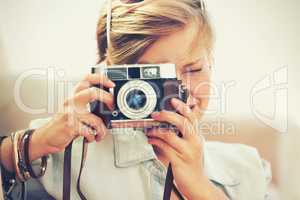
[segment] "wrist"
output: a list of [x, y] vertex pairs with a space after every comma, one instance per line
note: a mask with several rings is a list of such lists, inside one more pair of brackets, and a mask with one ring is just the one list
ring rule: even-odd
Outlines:
[[42, 157], [48, 154], [47, 150], [47, 146], [38, 130], [35, 130], [32, 135], [29, 144], [29, 155], [30, 161], [33, 161]]
[[204, 176], [196, 185], [195, 183], [192, 191], [190, 196], [189, 194], [188, 200], [208, 200], [215, 199], [211, 197], [214, 197], [215, 186], [211, 182], [208, 177]]
[[13, 156], [12, 143], [10, 138], [8, 137], [3, 140], [1, 147], [1, 163], [4, 168], [9, 171], [12, 172], [14, 171], [13, 160]]

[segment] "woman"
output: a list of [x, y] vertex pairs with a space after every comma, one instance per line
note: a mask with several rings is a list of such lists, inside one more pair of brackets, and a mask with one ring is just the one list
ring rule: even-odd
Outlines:
[[[61, 112], [57, 113], [52, 119], [34, 121], [29, 128], [35, 129], [30, 141], [30, 159], [35, 160], [45, 155], [51, 155], [48, 161], [48, 168], [44, 176], [40, 180], [47, 192], [57, 199], [62, 199], [63, 156], [62, 152], [73, 139], [78, 138], [73, 146], [72, 169], [72, 182], [71, 199], [79, 199], [76, 189], [76, 176], [78, 175], [82, 150], [80, 140], [82, 136], [90, 142], [85, 166], [81, 180], [81, 189], [87, 199], [145, 199], [162, 200], [167, 165], [171, 162], [173, 169], [174, 181], [180, 193], [188, 200], [236, 199], [240, 200], [249, 199], [261, 200], [265, 199], [269, 170], [263, 163], [255, 149], [243, 145], [239, 145], [205, 142], [200, 135], [199, 124], [204, 111], [208, 105], [209, 83], [211, 74], [213, 37], [212, 29], [202, 2], [198, 0], [154, 0], [137, 3], [114, 1], [111, 13], [103, 13], [100, 17], [97, 29], [97, 35], [99, 55], [99, 63], [108, 65], [119, 64], [150, 63], [175, 63], [177, 76], [187, 88], [189, 92], [187, 104], [177, 99], [172, 99], [172, 105], [178, 112], [161, 111], [152, 114], [152, 118], [160, 122], [167, 122], [177, 127], [182, 134], [182, 138], [178, 137], [172, 130], [153, 129], [145, 131], [138, 129], [116, 129], [108, 130], [104, 124], [102, 119], [88, 112], [86, 108], [88, 103], [98, 99], [110, 108], [114, 105], [112, 94], [90, 86], [99, 84], [107, 88], [114, 88], [114, 83], [102, 74], [89, 74], [76, 87], [74, 96], [66, 101]], [[2, 163], [6, 169], [13, 171], [11, 140], [5, 139], [2, 146]], [[173, 191], [171, 199], [179, 199]], [[111, 19], [111, 24], [106, 21]], [[96, 135], [91, 134], [96, 131]]]

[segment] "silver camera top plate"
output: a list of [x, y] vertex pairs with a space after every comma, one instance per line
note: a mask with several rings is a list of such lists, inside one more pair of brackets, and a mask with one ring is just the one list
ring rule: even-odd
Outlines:
[[[128, 80], [132, 79], [129, 73], [131, 69], [137, 69], [141, 70], [137, 73], [140, 73], [139, 79], [165, 79], [176, 78], [176, 68], [175, 64], [167, 63], [163, 64], [142, 64], [120, 65], [114, 65], [108, 66], [101, 64], [97, 65], [93, 67], [93, 72], [97, 73], [101, 73], [104, 74], [109, 77], [109, 73], [110, 71], [114, 71], [114, 74], [118, 74], [118, 75], [114, 77], [110, 77], [113, 80]], [[117, 70], [120, 73], [116, 73]]]

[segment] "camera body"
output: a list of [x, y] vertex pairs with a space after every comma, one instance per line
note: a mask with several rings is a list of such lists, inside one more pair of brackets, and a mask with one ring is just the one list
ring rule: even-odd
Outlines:
[[90, 108], [92, 113], [102, 118], [109, 128], [147, 127], [152, 126], [157, 126], [159, 123], [155, 121], [150, 117], [152, 112], [165, 110], [177, 112], [171, 105], [171, 98], [178, 98], [185, 102], [186, 102], [188, 96], [187, 91], [176, 76], [176, 66], [173, 64], [136, 64], [132, 65], [116, 65], [108, 67], [104, 66], [97, 66], [92, 68], [92, 73], [103, 73], [116, 84], [115, 88], [107, 89], [99, 85], [95, 85], [94, 87], [102, 88], [114, 95], [114, 111], [109, 110], [104, 103], [97, 101], [91, 103]]

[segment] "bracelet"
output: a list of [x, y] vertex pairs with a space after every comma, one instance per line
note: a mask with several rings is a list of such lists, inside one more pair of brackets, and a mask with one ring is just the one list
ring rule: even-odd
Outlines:
[[23, 182], [26, 181], [25, 176], [24, 178], [22, 171], [21, 173], [21, 169], [23, 170], [20, 163], [19, 151], [18, 149], [20, 140], [22, 136], [22, 131], [18, 131], [11, 134], [11, 138], [13, 151], [13, 155], [14, 167], [16, 175], [19, 181]]
[[24, 152], [25, 154], [24, 147], [24, 139], [26, 136], [26, 131], [21, 137], [19, 141], [18, 142], [18, 153], [19, 159], [18, 166], [21, 173], [25, 180], [25, 181], [30, 179], [31, 177], [30, 173], [25, 161], [25, 157]]
[[24, 177], [21, 175], [18, 165], [18, 159], [19, 161], [17, 146], [18, 142], [17, 141], [19, 136], [20, 136], [19, 132], [15, 132], [11, 134], [12, 149], [13, 155], [13, 160], [14, 168], [16, 175], [16, 179], [17, 177], [20, 181], [24, 181]]
[[23, 145], [24, 143], [24, 155], [25, 163], [31, 177], [37, 179], [41, 177], [45, 174], [47, 166], [47, 164], [48, 156], [44, 156], [41, 158], [42, 162], [41, 160], [40, 170], [39, 174], [36, 174], [34, 171], [30, 161], [29, 154], [29, 145], [32, 135], [35, 130], [27, 130], [24, 134]]

